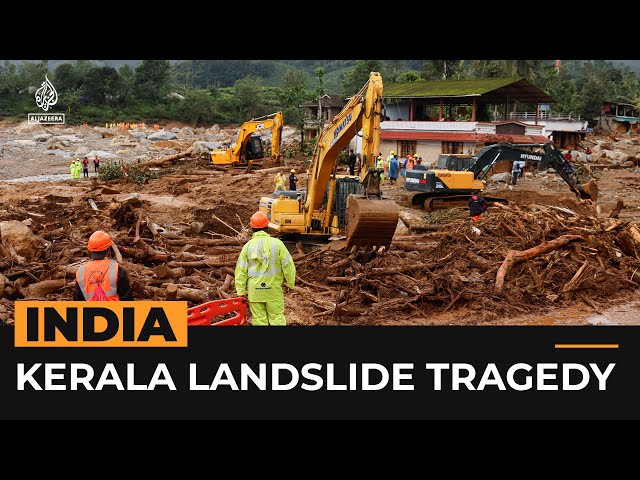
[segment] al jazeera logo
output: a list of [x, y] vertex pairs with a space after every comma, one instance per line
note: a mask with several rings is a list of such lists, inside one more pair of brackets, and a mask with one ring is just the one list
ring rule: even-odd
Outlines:
[[35, 92], [35, 97], [36, 105], [43, 110], [44, 113], [28, 113], [28, 123], [33, 124], [65, 124], [65, 114], [49, 112], [49, 109], [57, 103], [58, 99], [58, 94], [55, 88], [49, 79], [47, 75], [45, 75], [45, 80]]
[[15, 347], [187, 347], [187, 301], [126, 301], [122, 302], [34, 301], [15, 301], [14, 343]]

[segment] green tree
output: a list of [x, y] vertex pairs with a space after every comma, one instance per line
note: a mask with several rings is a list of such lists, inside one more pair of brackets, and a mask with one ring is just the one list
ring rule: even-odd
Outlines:
[[118, 102], [122, 105], [127, 105], [133, 102], [135, 97], [135, 74], [133, 70], [130, 66], [125, 64], [126, 65], [121, 66], [118, 72], [120, 79], [120, 86], [118, 94]]
[[460, 79], [465, 78], [465, 64], [464, 60], [429, 60], [424, 62], [421, 73], [424, 79], [435, 80]]
[[54, 72], [55, 84], [56, 88], [60, 94], [64, 94], [64, 92], [78, 88], [79, 84], [73, 64], [65, 63], [57, 66]]
[[19, 84], [18, 69], [16, 65], [9, 62], [5, 60], [3, 67], [0, 67], [0, 93], [12, 95], [18, 92], [19, 88]]
[[408, 70], [406, 71], [398, 71], [393, 80], [398, 83], [410, 82], [419, 81], [423, 80], [419, 73], [413, 70]]
[[136, 68], [134, 82], [136, 95], [139, 99], [156, 102], [164, 99], [170, 90], [171, 76], [171, 66], [169, 60], [145, 60]]
[[120, 79], [118, 72], [114, 67], [93, 67], [86, 75], [83, 82], [83, 93], [93, 102], [100, 105], [104, 105], [112, 102], [119, 91]]
[[45, 81], [45, 76], [48, 72], [45, 63], [22, 62], [18, 68], [18, 78], [19, 88], [23, 89], [31, 87], [39, 88], [41, 84]]
[[243, 122], [247, 120], [264, 114], [264, 101], [262, 87], [262, 78], [251, 75], [235, 82], [234, 89], [234, 98], [238, 116], [238, 120]]
[[357, 60], [354, 68], [346, 73], [343, 83], [343, 92], [345, 96], [351, 96], [359, 92], [361, 89], [369, 79], [370, 73], [374, 71], [383, 73], [383, 63], [379, 60]]
[[278, 91], [278, 100], [284, 108], [284, 116], [289, 124], [302, 125], [304, 118], [304, 112], [301, 104], [309, 99], [309, 92], [307, 88], [308, 77], [304, 71], [295, 69], [288, 69], [284, 76], [282, 88]]
[[210, 124], [214, 117], [214, 103], [211, 97], [207, 91], [199, 90], [191, 90], [186, 93], [185, 100], [180, 103], [179, 110], [181, 119], [187, 121], [191, 122], [195, 125], [202, 124]]

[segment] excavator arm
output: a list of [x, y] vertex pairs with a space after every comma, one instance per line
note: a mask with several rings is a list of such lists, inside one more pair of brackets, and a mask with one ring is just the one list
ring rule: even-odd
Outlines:
[[[382, 199], [379, 184], [381, 169], [375, 169], [375, 155], [379, 151], [382, 96], [383, 83], [379, 72], [371, 72], [368, 81], [358, 93], [351, 97], [343, 109], [320, 132], [309, 169], [306, 195], [300, 195], [295, 199], [283, 195], [276, 198], [262, 197], [259, 208], [269, 216], [271, 228], [282, 233], [299, 233], [315, 235], [328, 235], [340, 232], [339, 213], [345, 213], [347, 246], [389, 246], [398, 222], [398, 208], [395, 202]], [[339, 154], [362, 129], [364, 163], [360, 187], [362, 194], [351, 194], [347, 197], [346, 212], [336, 212], [333, 204], [336, 187], [336, 162]]]
[[[483, 147], [473, 158], [471, 163], [467, 169], [473, 172], [476, 180], [483, 180], [496, 162], [505, 161], [524, 161], [534, 163], [546, 162], [555, 170], [577, 196], [584, 199], [596, 200], [598, 192], [595, 182], [582, 178], [574, 166], [568, 162], [552, 143], [538, 144], [518, 144], [501, 143]], [[543, 149], [543, 153], [525, 150], [521, 147], [535, 147]]]

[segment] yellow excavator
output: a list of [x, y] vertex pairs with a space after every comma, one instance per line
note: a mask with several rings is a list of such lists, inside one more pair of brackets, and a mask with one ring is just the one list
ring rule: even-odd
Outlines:
[[[269, 227], [281, 234], [298, 234], [319, 236], [346, 233], [346, 247], [389, 247], [397, 225], [399, 212], [395, 202], [382, 198], [380, 187], [380, 176], [384, 170], [376, 168], [376, 157], [379, 153], [383, 83], [380, 73], [371, 71], [369, 79], [360, 91], [350, 99], [343, 109], [320, 133], [308, 172], [308, 183], [306, 191], [275, 191], [271, 197], [261, 197], [259, 209], [267, 214], [270, 220]], [[363, 166], [359, 179], [351, 177], [337, 177], [336, 172], [338, 155], [362, 129]]]
[[219, 149], [211, 152], [211, 159], [210, 164], [215, 166], [240, 167], [247, 167], [249, 170], [254, 163], [265, 160], [265, 154], [260, 136], [254, 136], [255, 133], [270, 129], [272, 133], [272, 140], [271, 157], [269, 163], [275, 165], [279, 165], [281, 161], [280, 147], [283, 123], [283, 117], [282, 112], [277, 112], [272, 114], [252, 119], [246, 122], [241, 126], [235, 146], [228, 148]]

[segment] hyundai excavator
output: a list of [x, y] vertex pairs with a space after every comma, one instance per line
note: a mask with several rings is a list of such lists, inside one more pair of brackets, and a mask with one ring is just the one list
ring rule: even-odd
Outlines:
[[[383, 170], [376, 168], [376, 156], [379, 152], [383, 83], [380, 73], [371, 71], [369, 79], [359, 92], [351, 98], [340, 113], [324, 127], [319, 136], [308, 172], [308, 182], [306, 192], [277, 191], [270, 197], [261, 197], [259, 209], [268, 215], [270, 228], [281, 234], [296, 234], [320, 236], [338, 235], [346, 232], [346, 247], [389, 247], [397, 225], [399, 213], [396, 203], [381, 196], [380, 181]], [[356, 185], [358, 193], [349, 193], [342, 204], [336, 200], [336, 186], [341, 179], [336, 176], [337, 156], [360, 130], [362, 131], [363, 167]]]
[[[486, 185], [484, 180], [491, 169], [497, 162], [506, 161], [524, 161], [537, 164], [541, 163], [553, 168], [568, 185], [572, 192], [582, 199], [597, 200], [598, 192], [597, 184], [592, 180], [580, 174], [573, 164], [567, 161], [553, 143], [537, 144], [521, 144], [499, 143], [484, 147], [476, 153], [460, 171], [443, 169], [427, 169], [422, 166], [415, 167], [411, 170], [407, 170], [405, 187], [407, 190], [419, 192], [412, 197], [412, 205], [423, 206], [430, 212], [433, 208], [433, 202], [437, 200], [444, 201], [453, 201], [467, 199], [472, 195], [481, 192]], [[486, 201], [506, 201], [506, 199], [485, 196]], [[541, 149], [542, 151], [525, 150], [524, 147]]]
[[283, 120], [282, 112], [277, 112], [272, 114], [252, 119], [246, 122], [241, 126], [235, 146], [228, 148], [223, 148], [211, 152], [211, 158], [210, 165], [218, 166], [239, 167], [246, 167], [249, 171], [254, 163], [265, 159], [261, 137], [253, 134], [270, 128], [272, 132], [272, 142], [271, 163], [278, 165], [281, 159], [280, 148]]

